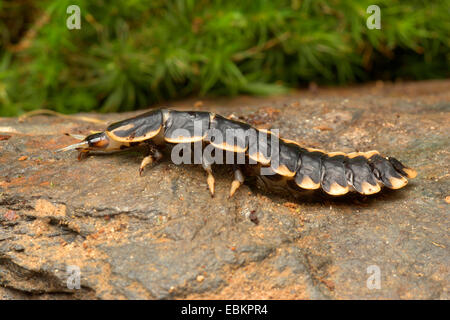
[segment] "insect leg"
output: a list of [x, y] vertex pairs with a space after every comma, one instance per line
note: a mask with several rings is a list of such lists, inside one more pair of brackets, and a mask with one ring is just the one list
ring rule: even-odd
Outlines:
[[237, 165], [233, 165], [234, 177], [234, 179], [231, 185], [229, 196], [230, 197], [232, 197], [238, 188], [243, 184], [244, 180], [244, 176], [242, 172], [238, 166]]
[[148, 143], [146, 144], [147, 148], [147, 154], [142, 161], [139, 170], [139, 175], [142, 176], [143, 171], [146, 166], [151, 164], [156, 161], [160, 160], [163, 156], [162, 154], [156, 147], [153, 143]]
[[202, 161], [202, 166], [207, 173], [208, 174], [207, 181], [208, 186], [212, 197], [214, 196], [214, 192], [215, 188], [214, 189], [215, 180], [212, 173], [212, 167], [211, 167], [213, 162], [208, 160], [205, 155], [206, 154], [203, 154]]
[[79, 162], [80, 161], [84, 159], [88, 156], [89, 152], [88, 150], [80, 150], [79, 149], [78, 154], [77, 158]]

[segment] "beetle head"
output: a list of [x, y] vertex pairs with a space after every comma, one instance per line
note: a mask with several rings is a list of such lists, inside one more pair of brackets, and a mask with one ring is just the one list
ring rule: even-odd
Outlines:
[[108, 148], [110, 144], [110, 140], [107, 135], [103, 132], [98, 132], [87, 136], [84, 138], [78, 135], [74, 135], [68, 134], [71, 136], [78, 139], [82, 140], [81, 142], [56, 150], [58, 152], [74, 150], [79, 150], [79, 157], [80, 159], [80, 154], [85, 153], [89, 151], [107, 151], [111, 148]]

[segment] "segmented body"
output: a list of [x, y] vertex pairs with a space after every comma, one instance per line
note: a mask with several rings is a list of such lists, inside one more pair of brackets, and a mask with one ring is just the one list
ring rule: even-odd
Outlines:
[[[253, 149], [260, 152], [256, 153], [249, 152], [248, 140], [230, 146], [224, 141], [217, 143], [209, 139], [208, 131], [215, 129], [221, 131], [225, 137], [228, 129], [241, 129], [245, 131], [253, 129], [249, 124], [230, 119], [208, 112], [186, 112], [163, 109], [154, 111], [110, 125], [105, 132], [112, 138], [119, 141], [142, 141], [157, 137], [161, 132], [165, 141], [169, 143], [191, 143], [201, 140], [212, 144], [216, 148], [233, 152], [243, 152], [248, 157], [265, 166], [271, 166], [270, 147], [266, 144], [274, 139], [278, 139], [279, 147], [279, 163], [276, 167], [272, 166], [273, 171], [278, 175], [286, 177], [294, 181], [297, 186], [303, 189], [317, 189], [321, 187], [327, 194], [338, 195], [344, 194], [353, 189], [362, 194], [372, 194], [380, 191], [382, 185], [394, 189], [402, 188], [407, 182], [407, 177], [411, 178], [415, 176], [415, 171], [405, 167], [397, 160], [393, 158], [384, 158], [376, 151], [346, 154], [340, 153], [327, 153], [323, 151], [304, 148], [294, 142], [273, 136], [270, 132], [255, 130], [270, 135], [270, 139], [266, 139], [265, 145], [259, 145]], [[202, 130], [200, 134], [194, 132], [194, 125], [196, 121], [202, 123]], [[184, 129], [190, 134], [181, 136], [174, 133], [180, 129]], [[270, 180], [277, 180], [276, 176]]]
[[[343, 195], [350, 191], [356, 191], [367, 196], [379, 192], [383, 186], [393, 189], [400, 189], [408, 183], [407, 178], [413, 178], [417, 175], [414, 170], [406, 167], [393, 157], [382, 157], [378, 151], [343, 153], [330, 153], [320, 150], [302, 147], [298, 143], [278, 137], [269, 131], [259, 130], [246, 123], [223, 117], [214, 113], [197, 111], [177, 111], [166, 109], [159, 109], [109, 125], [105, 132], [109, 139], [109, 144], [119, 144], [123, 146], [129, 146], [150, 141], [163, 142], [171, 144], [203, 142], [203, 145], [212, 145], [214, 148], [230, 152], [244, 154], [247, 160], [252, 160], [257, 168], [270, 168], [275, 175], [264, 177], [266, 182], [281, 180], [287, 181], [289, 186], [299, 189], [321, 189], [331, 195]], [[229, 129], [238, 129], [246, 133], [252, 129], [253, 135], [267, 135], [268, 139], [264, 140], [251, 140], [246, 135], [236, 138], [238, 143], [233, 144], [227, 143], [225, 139], [221, 141], [216, 141], [211, 138], [210, 131], [217, 130], [226, 136]], [[278, 145], [278, 154], [271, 154], [271, 144], [275, 141]], [[195, 123], [201, 123], [201, 131], [195, 130]], [[238, 183], [236, 189], [244, 180], [236, 175]], [[212, 175], [210, 165], [204, 168]], [[272, 160], [277, 157], [276, 163]], [[181, 135], [179, 129], [183, 129]]]

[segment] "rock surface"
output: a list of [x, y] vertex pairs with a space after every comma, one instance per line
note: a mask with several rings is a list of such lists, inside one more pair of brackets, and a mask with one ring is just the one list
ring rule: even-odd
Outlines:
[[[374, 149], [395, 157], [417, 170], [419, 175], [405, 188], [368, 197], [352, 195], [333, 199], [318, 193], [295, 198], [267, 193], [251, 185], [243, 185], [232, 200], [227, 198], [231, 171], [227, 168], [216, 168], [216, 198], [211, 198], [207, 190], [205, 174], [200, 167], [192, 165], [177, 166], [166, 160], [149, 169], [139, 179], [138, 168], [142, 155], [132, 150], [113, 155], [91, 156], [79, 163], [75, 153], [55, 154], [54, 150], [74, 142], [65, 132], [85, 134], [93, 130], [102, 130], [105, 126], [68, 118], [38, 116], [26, 119], [0, 118], [0, 299], [201, 299], [205, 298], [218, 299], [449, 299], [449, 220], [450, 80], [399, 84], [377, 83], [355, 88], [300, 91], [285, 96], [265, 98], [240, 97], [233, 99], [206, 100], [201, 103], [190, 100], [169, 105], [181, 109], [209, 110], [226, 116], [232, 113], [257, 126], [280, 129], [281, 136], [298, 141], [309, 147], [318, 147], [331, 151], [366, 151]], [[75, 278], [67, 268], [80, 268], [81, 289], [68, 289], [67, 282]], [[120, 120], [132, 114], [88, 115], [106, 121]], [[367, 280], [380, 272], [380, 288], [368, 289]]]

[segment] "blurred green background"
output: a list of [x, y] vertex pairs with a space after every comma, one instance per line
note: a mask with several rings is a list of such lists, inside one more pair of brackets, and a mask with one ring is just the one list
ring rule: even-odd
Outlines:
[[[10, 1], [0, 0], [0, 116], [10, 116], [34, 109], [45, 108], [67, 113], [93, 110], [103, 112], [123, 111], [146, 107], [155, 102], [195, 95], [276, 94], [291, 88], [306, 86], [311, 82], [327, 85], [344, 84], [380, 79], [385, 80], [443, 78], [449, 76], [450, 1], [338, 0], [243, 1], [239, 0], [151, 0], [108, 1], [104, 0], [64, 0], [44, 1], [16, 0]], [[366, 26], [367, 6], [377, 4], [381, 9], [381, 30], [369, 30]], [[67, 7], [74, 4], [81, 8], [81, 30], [70, 30], [66, 27]]]

